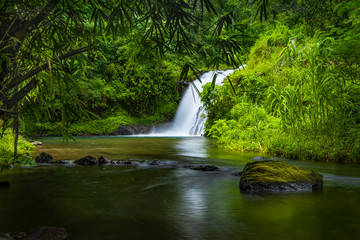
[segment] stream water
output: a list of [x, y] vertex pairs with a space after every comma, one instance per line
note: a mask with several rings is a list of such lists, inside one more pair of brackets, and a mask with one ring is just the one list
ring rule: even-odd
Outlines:
[[[136, 167], [107, 165], [93, 166], [72, 166], [66, 165], [5, 169], [0, 175], [0, 181], [9, 181], [12, 185], [8, 188], [0, 188], [0, 232], [27, 230], [40, 226], [61, 226], [67, 229], [72, 240], [82, 239], [91, 240], [146, 239], [208, 239], [285, 240], [360, 239], [360, 166], [288, 161], [296, 165], [317, 171], [324, 175], [324, 189], [321, 193], [253, 194], [240, 193], [238, 186], [239, 176], [233, 176], [257, 155], [226, 152], [216, 148], [208, 138], [198, 137], [89, 137], [78, 138], [76, 143], [65, 144], [60, 138], [48, 138], [42, 140], [44, 144], [36, 149], [36, 155], [43, 151], [51, 153], [55, 160], [71, 160], [90, 154], [98, 157], [102, 155], [112, 160], [145, 161], [158, 160], [169, 163], [176, 167], [162, 167], [145, 164]], [[220, 170], [212, 172], [202, 172], [181, 167], [187, 164], [210, 164], [218, 166]]]

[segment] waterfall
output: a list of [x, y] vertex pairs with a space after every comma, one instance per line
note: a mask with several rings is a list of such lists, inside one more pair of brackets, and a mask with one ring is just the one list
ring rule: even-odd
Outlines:
[[[234, 72], [234, 68], [230, 70], [222, 71], [211, 71], [204, 74], [200, 77], [201, 82], [198, 80], [193, 81], [186, 90], [183, 95], [178, 108], [173, 122], [169, 126], [161, 128], [154, 128], [150, 134], [150, 135], [165, 136], [200, 136], [204, 134], [204, 127], [206, 120], [206, 112], [204, 108], [199, 95], [193, 85], [195, 85], [199, 92], [202, 92], [202, 86], [207, 83], [212, 82], [214, 74], [217, 74], [216, 81], [216, 85], [221, 85], [227, 76]], [[239, 69], [243, 69], [242, 65]]]

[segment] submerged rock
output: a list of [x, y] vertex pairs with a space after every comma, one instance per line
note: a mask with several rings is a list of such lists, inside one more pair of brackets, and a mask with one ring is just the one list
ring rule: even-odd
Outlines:
[[0, 234], [0, 239], [19, 240], [68, 240], [69, 238], [68, 232], [67, 232], [65, 228], [59, 227], [40, 227], [28, 232], [13, 232], [2, 234]]
[[254, 157], [251, 159], [256, 160], [270, 160], [270, 158], [268, 157], [262, 156], [258, 156], [260, 157]]
[[35, 160], [37, 164], [38, 163], [51, 163], [53, 159], [52, 155], [49, 154], [45, 152], [43, 152], [38, 156], [37, 156]]
[[252, 192], [269, 192], [292, 191], [311, 191], [317, 189], [322, 189], [323, 181], [323, 176], [310, 170], [303, 169], [299, 167], [279, 161], [266, 160], [262, 161], [252, 162], [247, 164], [241, 174], [240, 184], [239, 186], [241, 191]]
[[185, 168], [190, 168], [188, 169], [203, 171], [213, 171], [218, 170], [218, 167], [211, 165], [199, 165], [195, 166], [185, 166]]
[[164, 165], [164, 163], [163, 163], [159, 160], [153, 160], [149, 162], [149, 165], [155, 166]]
[[6, 181], [4, 182], [0, 182], [0, 187], [9, 187], [10, 185], [10, 183]]
[[70, 162], [71, 161], [62, 160], [58, 160], [52, 163], [57, 164], [69, 164]]
[[101, 155], [98, 159], [99, 164], [107, 164], [111, 162], [111, 161], [106, 158], [107, 157], [102, 156]]
[[90, 155], [89, 155], [75, 161], [74, 162], [75, 164], [82, 165], [94, 165], [99, 164], [99, 161], [94, 157]]

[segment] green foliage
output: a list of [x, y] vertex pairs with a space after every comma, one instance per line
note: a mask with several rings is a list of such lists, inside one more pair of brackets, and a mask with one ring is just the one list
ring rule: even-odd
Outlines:
[[[112, 47], [104, 47], [107, 58], [97, 62], [98, 66], [97, 70], [88, 71], [85, 76], [78, 75], [77, 83], [78, 87], [70, 86], [64, 91], [56, 83], [52, 86], [55, 90], [53, 95], [46, 94], [46, 89], [39, 91], [36, 98], [29, 99], [23, 109], [23, 132], [28, 135], [43, 133], [55, 134], [62, 134], [63, 129], [59, 129], [59, 122], [65, 117], [67, 122], [74, 126], [60, 124], [66, 127], [67, 131], [76, 134], [86, 134], [85, 129], [89, 130], [88, 134], [112, 133], [112, 129], [118, 127], [117, 123], [135, 123], [137, 118], [142, 119], [144, 115], [151, 115], [158, 120], [170, 119], [176, 111], [179, 94], [177, 80], [180, 67], [171, 62], [164, 59], [159, 59], [150, 53], [146, 53], [144, 49], [139, 48], [140, 43], [136, 38], [126, 43], [122, 40], [114, 41]], [[104, 126], [95, 128], [81, 124], [89, 121]], [[116, 116], [118, 109], [125, 109], [132, 117], [128, 116], [124, 118], [132, 118], [124, 120], [123, 110]], [[102, 123], [99, 117], [109, 122], [111, 118], [115, 121], [111, 127], [105, 127], [110, 123]], [[44, 84], [45, 89], [51, 87]], [[147, 59], [145, 63], [141, 61]]]
[[[221, 88], [206, 91], [203, 99], [209, 112], [209, 120], [207, 126], [208, 134], [216, 139], [219, 145], [229, 150], [252, 151], [262, 151], [289, 158], [323, 161], [352, 162], [359, 162], [360, 151], [359, 128], [359, 120], [360, 88], [357, 80], [359, 75], [357, 54], [346, 56], [339, 45], [345, 44], [343, 38], [331, 38], [321, 32], [317, 32], [312, 39], [302, 35], [293, 35], [296, 31], [290, 32], [286, 27], [277, 25], [276, 29], [268, 32], [259, 39], [252, 49], [249, 58], [248, 64], [245, 70], [235, 72], [230, 78], [236, 87], [236, 95], [232, 95], [229, 84], [225, 83]], [[224, 106], [227, 111], [215, 113]]]
[[[43, 0], [33, 1], [15, 0], [0, 3], [0, 29], [3, 34], [0, 40], [0, 118], [12, 118], [14, 113], [20, 112], [22, 117], [21, 132], [31, 135], [37, 130], [54, 132], [68, 136], [69, 132], [84, 132], [80, 125], [77, 130], [71, 129], [70, 124], [79, 124], [86, 116], [87, 121], [104, 125], [104, 131], [110, 131], [107, 121], [101, 122], [97, 117], [104, 119], [114, 117], [115, 124], [123, 121], [121, 116], [117, 117], [112, 114], [118, 109], [124, 109], [133, 117], [155, 121], [162, 119], [170, 120], [175, 112], [181, 89], [178, 79], [181, 66], [197, 63], [195, 67], [202, 68], [209, 66], [238, 65], [246, 42], [250, 42], [246, 26], [241, 27], [242, 35], [237, 34], [240, 27], [235, 25], [234, 19], [241, 19], [234, 12], [243, 9], [225, 1], [198, 0], [180, 1], [167, 0], [141, 1], [86, 0], [79, 2], [52, 0]], [[220, 5], [225, 5], [224, 10], [216, 7]]]
[[247, 1], [222, 0], [158, 1], [137, 1], [85, 0], [80, 4], [74, 4], [69, 1], [31, 1], [15, 0], [2, 3], [0, 28], [4, 34], [0, 41], [0, 113], [4, 119], [15, 112], [22, 113], [21, 131], [29, 135], [40, 134], [68, 135], [112, 133], [120, 124], [141, 124], [150, 125], [163, 120], [170, 120], [175, 112], [182, 88], [180, 83], [196, 76], [199, 69], [237, 67], [247, 59], [247, 66], [245, 70], [234, 72], [221, 87], [209, 84], [203, 88], [202, 99], [208, 112], [207, 132], [223, 147], [233, 150], [270, 152], [286, 157], [334, 161], [359, 161], [360, 89], [360, 44], [359, 1], [352, 0], [340, 1], [294, 0], [272, 1], [263, 0]]
[[267, 114], [264, 108], [252, 103], [242, 102], [235, 105], [231, 110], [228, 119], [222, 119], [216, 120], [212, 126], [208, 130], [209, 135], [216, 139], [217, 144], [228, 150], [232, 150], [248, 152], [248, 151], [255, 152], [267, 152], [267, 140], [278, 131], [279, 120], [276, 118]]
[[10, 128], [5, 131], [3, 136], [1, 137], [0, 135], [0, 166], [7, 166], [12, 164], [16, 164], [16, 163], [22, 166], [27, 166], [31, 165], [32, 166], [36, 163], [32, 159], [26, 156], [26, 153], [28, 153], [33, 150], [34, 146], [30, 143], [20, 137], [19, 140], [17, 148], [18, 150], [18, 155], [14, 161], [14, 136]]
[[[162, 122], [166, 120], [163, 114], [149, 115], [143, 114], [136, 117], [132, 116], [126, 111], [122, 109], [118, 109], [112, 113], [108, 117], [102, 118], [97, 118], [93, 120], [83, 119], [70, 125], [66, 133], [70, 136], [93, 135], [104, 135], [113, 134], [116, 129], [121, 125], [139, 125], [152, 126], [157, 123]], [[43, 122], [45, 123], [34, 122], [34, 125], [31, 126], [31, 131], [25, 132], [30, 135], [51, 136], [59, 136], [64, 134], [61, 123], [59, 122]]]

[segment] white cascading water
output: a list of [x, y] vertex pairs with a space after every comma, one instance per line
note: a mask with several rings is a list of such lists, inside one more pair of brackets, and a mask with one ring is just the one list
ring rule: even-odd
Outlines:
[[[184, 93], [181, 100], [178, 108], [173, 122], [169, 126], [159, 129], [154, 128], [150, 135], [157, 136], [200, 136], [204, 134], [204, 128], [206, 120], [206, 113], [202, 103], [199, 95], [193, 85], [191, 83]], [[222, 84], [225, 78], [229, 75], [235, 71], [232, 68], [231, 70], [221, 71], [211, 71], [204, 74], [200, 77], [201, 81], [197, 80], [193, 82], [197, 89], [202, 93], [202, 86], [207, 83], [212, 81], [214, 74], [217, 74], [216, 85]], [[240, 69], [244, 66], [242, 66], [238, 69]]]

